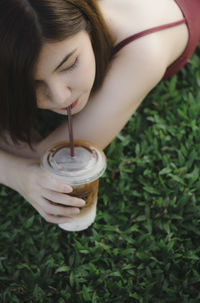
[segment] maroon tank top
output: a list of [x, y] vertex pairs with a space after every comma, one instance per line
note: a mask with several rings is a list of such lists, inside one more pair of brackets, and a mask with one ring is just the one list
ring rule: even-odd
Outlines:
[[200, 41], [200, 0], [174, 0], [180, 8], [184, 17], [184, 19], [178, 21], [163, 25], [154, 27], [135, 34], [126, 38], [116, 45], [113, 50], [113, 54], [117, 53], [121, 49], [128, 44], [134, 41], [139, 38], [158, 31], [177, 26], [184, 23], [187, 25], [189, 33], [188, 43], [182, 55], [172, 64], [167, 68], [164, 78], [167, 78], [178, 72], [187, 62], [195, 50], [197, 46]]

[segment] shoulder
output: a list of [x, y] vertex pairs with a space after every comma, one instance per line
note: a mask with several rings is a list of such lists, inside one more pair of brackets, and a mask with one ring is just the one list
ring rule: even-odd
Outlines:
[[[112, 59], [109, 70], [105, 77], [101, 94], [105, 99], [112, 100], [110, 102], [124, 101], [122, 105], [139, 104], [144, 97], [151, 91], [163, 77], [168, 67], [183, 51], [187, 41], [187, 35], [185, 25], [179, 27], [157, 32], [144, 36], [130, 43], [120, 50]], [[179, 20], [182, 16], [181, 12], [174, 3], [176, 3], [172, 0], [149, 0], [148, 3], [144, 0], [102, 0], [101, 4], [101, 8], [115, 39], [116, 44], [122, 40], [134, 34], [153, 27]]]
[[127, 45], [116, 54], [113, 59], [111, 63], [112, 67], [112, 74], [116, 73], [124, 77], [128, 81], [128, 79], [135, 79], [136, 82], [140, 82], [144, 84], [149, 88], [159, 82], [162, 78], [168, 66], [169, 58], [169, 54], [164, 49], [162, 41], [157, 33], [143, 37]]
[[[99, 2], [103, 14], [110, 31], [116, 44], [130, 36], [151, 28], [180, 20], [183, 18], [182, 12], [174, 0], [148, 0], [148, 2], [145, 0], [102, 0]], [[188, 33], [186, 25], [184, 23], [183, 25], [165, 30], [159, 31], [148, 36], [141, 37], [130, 43], [130, 48], [127, 44], [122, 52], [126, 52], [126, 50], [124, 49], [133, 48], [133, 52], [142, 49], [142, 53], [149, 52], [146, 57], [147, 61], [149, 58], [151, 63], [154, 59], [150, 56], [159, 55], [168, 58], [168, 66], [179, 57], [184, 50], [188, 39]], [[121, 49], [120, 54], [121, 56], [122, 51]]]
[[179, 20], [183, 17], [182, 13], [180, 9], [174, 0], [147, 0], [149, 1], [143, 0], [98, 0], [99, 7], [110, 30], [117, 42], [121, 41], [128, 36], [159, 25], [168, 23]]
[[149, 38], [145, 37], [144, 41], [138, 39], [137, 43], [131, 44], [124, 48], [115, 56], [111, 62], [110, 67], [105, 77], [102, 87], [96, 96], [100, 100], [99, 107], [103, 108], [104, 104], [103, 100], [119, 114], [123, 115], [129, 119], [131, 113], [133, 113], [146, 96], [159, 82], [163, 77], [167, 68], [166, 59], [161, 50], [162, 49], [158, 38]]

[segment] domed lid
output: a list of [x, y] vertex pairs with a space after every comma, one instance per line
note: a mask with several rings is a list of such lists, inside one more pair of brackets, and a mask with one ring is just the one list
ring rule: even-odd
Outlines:
[[104, 172], [106, 168], [106, 159], [103, 151], [96, 146], [88, 142], [82, 141], [75, 141], [74, 144], [74, 157], [71, 156], [69, 143], [63, 142], [56, 144], [50, 147], [44, 154], [41, 160], [41, 166], [45, 168], [48, 171], [56, 176], [56, 178], [67, 184], [72, 185], [79, 185], [89, 183], [99, 178]]

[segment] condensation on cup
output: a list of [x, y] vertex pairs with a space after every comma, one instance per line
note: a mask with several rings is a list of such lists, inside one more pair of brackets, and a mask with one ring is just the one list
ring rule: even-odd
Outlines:
[[75, 152], [75, 156], [71, 158], [70, 149], [70, 144], [67, 142], [60, 142], [48, 148], [41, 158], [41, 167], [44, 169], [61, 183], [69, 185], [73, 187], [73, 192], [68, 195], [79, 197], [86, 202], [86, 205], [80, 208], [80, 213], [77, 215], [73, 215], [72, 222], [68, 223], [59, 224], [59, 227], [68, 231], [79, 231], [87, 229], [94, 221], [96, 216], [96, 212], [98, 193], [99, 178], [102, 176], [106, 168], [106, 158], [104, 152], [97, 146], [89, 142], [79, 140], [74, 142]]

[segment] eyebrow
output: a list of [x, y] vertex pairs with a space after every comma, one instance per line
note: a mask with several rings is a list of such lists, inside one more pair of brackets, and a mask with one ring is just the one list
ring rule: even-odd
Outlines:
[[66, 55], [63, 59], [55, 69], [54, 72], [58, 70], [70, 57], [74, 54], [77, 49], [74, 49], [73, 51]]

